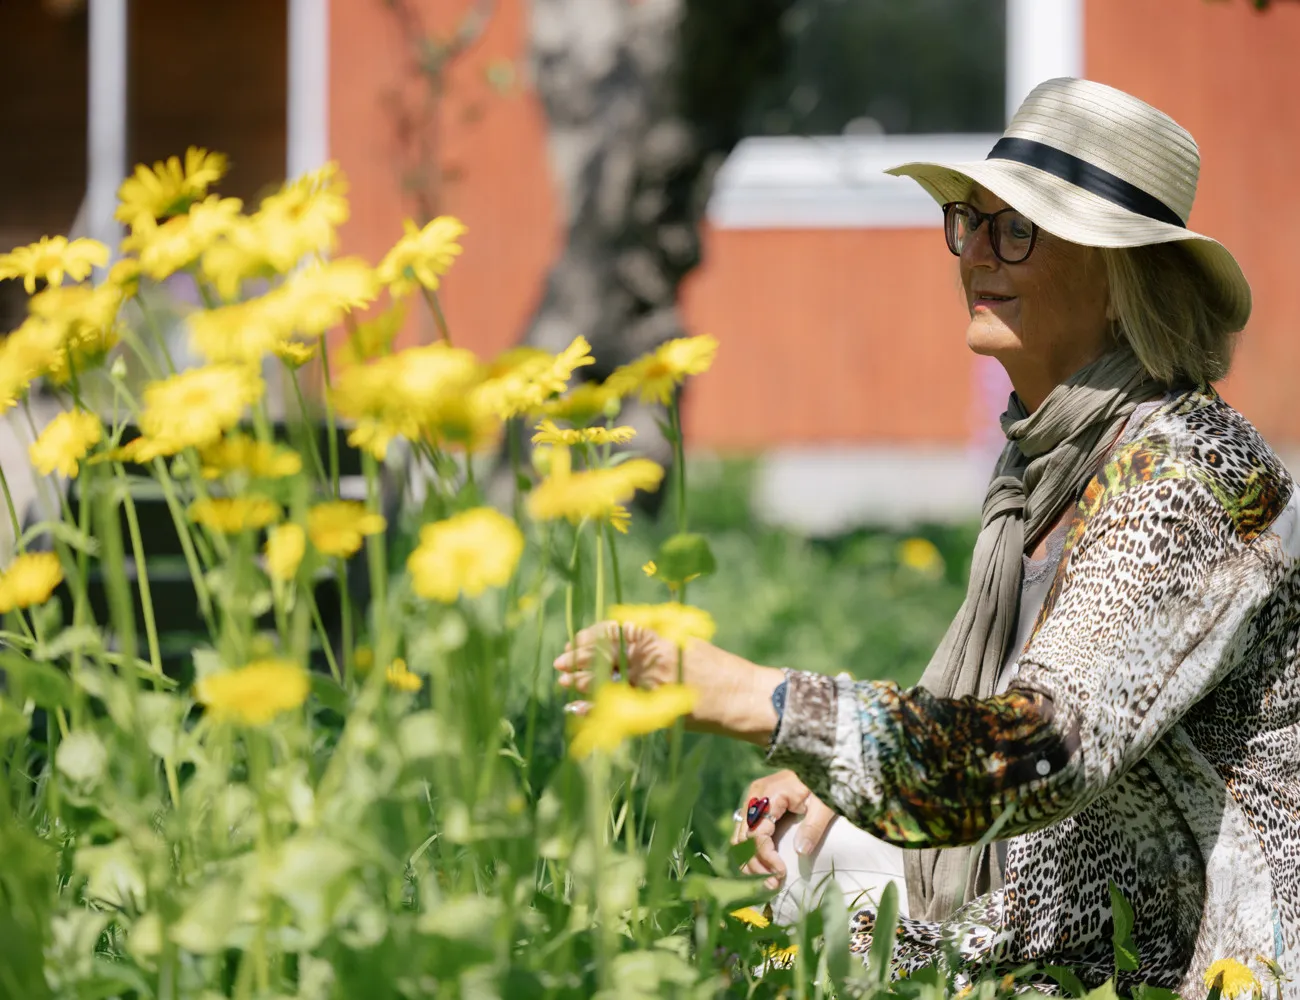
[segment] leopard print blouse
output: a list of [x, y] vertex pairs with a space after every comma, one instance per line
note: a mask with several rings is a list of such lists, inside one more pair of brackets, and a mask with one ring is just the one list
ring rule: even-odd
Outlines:
[[[902, 973], [931, 964], [944, 946], [957, 951], [970, 973], [1011, 969], [1027, 963], [1069, 965], [1092, 986], [1113, 974], [1110, 881], [1121, 889], [1135, 909], [1140, 968], [1127, 979], [1203, 996], [1203, 971], [1218, 957], [1269, 958], [1300, 980], [1300, 502], [1292, 478], [1253, 427], [1209, 387], [1173, 394], [1146, 419], [1131, 425], [1078, 504], [1055, 578], [1019, 661], [1015, 682], [1004, 694], [983, 700], [937, 698], [923, 689], [789, 671], [785, 708], [769, 752], [770, 763], [790, 768], [856, 826], [906, 848], [976, 844], [998, 819], [1007, 848], [1003, 886], [967, 905], [942, 924], [902, 919], [896, 952]], [[853, 949], [866, 953], [875, 913], [863, 909], [852, 918]], [[1291, 983], [1282, 995], [1300, 1000], [1300, 984]]]

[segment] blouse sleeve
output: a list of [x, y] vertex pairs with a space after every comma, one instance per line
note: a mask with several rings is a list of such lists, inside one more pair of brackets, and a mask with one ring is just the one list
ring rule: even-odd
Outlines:
[[975, 843], [1005, 814], [1000, 839], [1042, 828], [1082, 809], [1122, 776], [1199, 700], [1215, 686], [1232, 663], [1232, 640], [1268, 592], [1268, 574], [1254, 549], [1237, 539], [1233, 521], [1203, 483], [1185, 477], [1143, 481], [1103, 499], [1066, 555], [1068, 562], [1048, 598], [1048, 608], [1021, 658], [1015, 683], [1005, 694], [987, 699], [937, 697], [919, 687], [904, 691], [891, 682], [863, 682], [789, 670], [786, 705], [768, 753], [771, 763], [792, 768], [810, 788], [854, 823], [888, 841], [908, 846], [944, 847]]

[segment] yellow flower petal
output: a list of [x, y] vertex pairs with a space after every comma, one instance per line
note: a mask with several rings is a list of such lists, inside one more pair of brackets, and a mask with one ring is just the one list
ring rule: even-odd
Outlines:
[[267, 573], [274, 579], [282, 581], [290, 581], [294, 579], [305, 553], [306, 538], [304, 530], [298, 524], [288, 523], [274, 528], [269, 532], [265, 548]]
[[354, 554], [360, 549], [364, 537], [384, 532], [387, 523], [382, 515], [366, 511], [362, 503], [354, 501], [331, 501], [314, 506], [309, 510], [307, 531], [314, 547], [323, 554], [346, 558]]
[[692, 710], [699, 698], [695, 689], [684, 685], [666, 684], [649, 691], [634, 688], [625, 683], [606, 683], [597, 691], [590, 712], [579, 722], [577, 731], [570, 745], [570, 754], [580, 760], [596, 750], [613, 750], [630, 737], [647, 734], [667, 727]]
[[80, 410], [59, 413], [46, 427], [29, 448], [29, 456], [33, 465], [42, 475], [47, 476], [57, 472], [65, 477], [76, 478], [79, 468], [79, 463], [102, 437], [102, 426], [97, 416]]
[[0, 575], [0, 613], [6, 613], [15, 609], [31, 607], [46, 602], [63, 579], [63, 572], [56, 554], [47, 552], [19, 554]]
[[243, 667], [212, 674], [200, 679], [195, 686], [195, 698], [207, 708], [209, 714], [217, 720], [253, 726], [264, 725], [281, 713], [297, 708], [305, 702], [310, 689], [308, 674], [297, 663], [283, 659], [270, 658], [252, 662]]
[[475, 508], [421, 528], [419, 545], [407, 560], [407, 568], [415, 592], [421, 597], [446, 603], [454, 602], [461, 594], [472, 597], [480, 595], [489, 587], [504, 587], [513, 575], [524, 547], [524, 538], [514, 521], [491, 508]]
[[716, 632], [716, 625], [711, 615], [700, 608], [675, 602], [665, 602], [658, 604], [636, 605], [621, 604], [612, 606], [607, 613], [611, 620], [636, 625], [650, 630], [683, 649], [693, 639], [709, 642]]

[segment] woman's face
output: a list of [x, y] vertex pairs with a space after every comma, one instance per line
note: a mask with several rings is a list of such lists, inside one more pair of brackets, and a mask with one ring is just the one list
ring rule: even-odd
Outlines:
[[[1057, 384], [1104, 353], [1108, 345], [1108, 285], [1104, 263], [1097, 249], [1070, 243], [1040, 229], [1031, 254], [1022, 263], [1005, 264], [993, 254], [987, 222], [970, 235], [960, 257], [960, 270], [971, 318], [967, 331], [967, 344], [974, 353], [994, 357], [1003, 364], [1024, 404], [1032, 411]], [[990, 213], [1008, 207], [1006, 203], [977, 184], [969, 200], [980, 211]]]

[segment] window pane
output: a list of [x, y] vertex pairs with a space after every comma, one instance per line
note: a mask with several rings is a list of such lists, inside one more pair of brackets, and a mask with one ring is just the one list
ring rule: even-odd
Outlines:
[[870, 133], [1000, 132], [1004, 126], [1006, 40], [1004, 0], [799, 0], [786, 15], [787, 63], [783, 75], [765, 87], [747, 113], [750, 135]]

